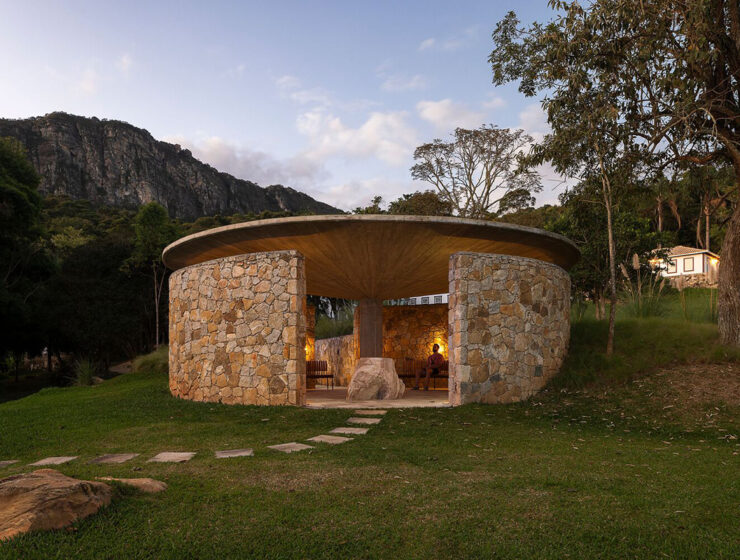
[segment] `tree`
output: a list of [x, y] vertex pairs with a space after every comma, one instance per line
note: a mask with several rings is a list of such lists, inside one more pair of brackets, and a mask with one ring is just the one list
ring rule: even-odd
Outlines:
[[352, 214], [383, 214], [388, 213], [380, 207], [383, 203], [382, 196], [375, 196], [372, 200], [370, 205], [363, 207], [358, 207], [353, 210]]
[[127, 265], [150, 270], [153, 289], [155, 324], [155, 348], [160, 344], [160, 315], [161, 301], [167, 270], [162, 261], [161, 255], [163, 250], [175, 237], [174, 229], [166, 210], [155, 201], [141, 206], [134, 220], [135, 242], [133, 256], [127, 261]]
[[[740, 5], [736, 0], [594, 0], [585, 8], [574, 1], [550, 0], [550, 5], [560, 12], [548, 25], [537, 24], [521, 29], [512, 13], [496, 26], [494, 37], [496, 47], [491, 56], [495, 83], [521, 78], [520, 91], [532, 96], [539, 91], [555, 91], [545, 99], [549, 118], [559, 111], [568, 111], [567, 104], [559, 105], [555, 100], [563, 94], [601, 88], [607, 82], [616, 95], [613, 110], [617, 122], [632, 129], [652, 161], [663, 168], [689, 162], [698, 165], [724, 160], [733, 166], [736, 185], [740, 180]], [[734, 210], [724, 241], [719, 277], [718, 325], [722, 342], [740, 345], [740, 206]], [[562, 66], [567, 59], [569, 73], [552, 75], [553, 67]]]
[[445, 216], [451, 216], [452, 212], [452, 206], [448, 201], [442, 200], [436, 192], [428, 190], [423, 192], [418, 191], [411, 194], [405, 194], [389, 204], [388, 212], [391, 214], [404, 215]]
[[0, 137], [0, 356], [10, 349], [16, 356], [16, 363], [20, 363], [20, 355], [40, 343], [36, 330], [30, 326], [32, 303], [31, 298], [36, 294], [41, 283], [47, 279], [52, 270], [52, 263], [47, 253], [39, 220], [41, 205], [41, 198], [37, 191], [40, 179], [27, 158], [24, 147], [14, 139]]
[[440, 139], [417, 147], [414, 153], [415, 164], [411, 169], [412, 178], [432, 184], [437, 190], [441, 199], [449, 204], [457, 216], [472, 218], [486, 218], [495, 213], [502, 198], [512, 191], [540, 192], [541, 188], [538, 174], [530, 168], [521, 165], [523, 152], [532, 142], [532, 138], [521, 130], [500, 129], [493, 125], [484, 125], [475, 130], [456, 128], [452, 142], [445, 142]]

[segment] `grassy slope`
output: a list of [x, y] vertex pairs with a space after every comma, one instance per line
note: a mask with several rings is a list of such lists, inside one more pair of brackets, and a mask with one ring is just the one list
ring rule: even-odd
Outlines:
[[[152, 497], [127, 490], [101, 513], [76, 525], [75, 530], [27, 535], [0, 546], [0, 558], [197, 558], [226, 557], [295, 558], [399, 557], [418, 558], [502, 557], [705, 558], [735, 557], [740, 543], [740, 445], [726, 436], [740, 433], [740, 408], [720, 402], [699, 403], [678, 412], [653, 396], [658, 387], [643, 379], [624, 383], [625, 362], [634, 358], [639, 370], [649, 352], [647, 336], [663, 340], [659, 353], [709, 347], [706, 357], [717, 359], [716, 330], [691, 327], [672, 344], [664, 340], [677, 326], [661, 332], [648, 320], [634, 328], [647, 327], [631, 339], [620, 333], [621, 357], [602, 364], [596, 385], [575, 390], [577, 374], [589, 371], [589, 354], [604, 342], [596, 326], [575, 327], [572, 357], [558, 386], [521, 405], [390, 411], [382, 424], [354, 441], [336, 447], [322, 446], [309, 453], [282, 455], [265, 448], [270, 444], [302, 440], [343, 424], [348, 411], [223, 406], [180, 401], [169, 396], [164, 375], [141, 373], [120, 376], [99, 386], [46, 390], [21, 400], [0, 405], [0, 459], [15, 458], [28, 462], [47, 455], [80, 454], [82, 459], [58, 468], [71, 476], [150, 476], [169, 482], [168, 491]], [[192, 450], [200, 453], [185, 465], [146, 464], [146, 459], [161, 450]], [[122, 466], [87, 465], [86, 460], [100, 453], [138, 451], [142, 456]], [[215, 460], [213, 450], [254, 446], [254, 458]], [[3, 475], [28, 470], [20, 465], [2, 470]]]

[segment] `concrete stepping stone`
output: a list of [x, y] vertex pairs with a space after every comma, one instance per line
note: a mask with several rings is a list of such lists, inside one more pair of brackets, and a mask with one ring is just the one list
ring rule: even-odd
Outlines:
[[330, 431], [330, 433], [348, 434], [357, 435], [362, 435], [366, 434], [369, 430], [369, 428], [351, 427], [339, 427]]
[[355, 417], [351, 417], [346, 421], [351, 424], [370, 425], [379, 424], [382, 420], [379, 418], [373, 418]]
[[125, 454], [106, 454], [98, 457], [90, 461], [91, 464], [121, 464], [140, 455], [137, 453], [129, 453]]
[[268, 448], [272, 449], [286, 453], [291, 453], [307, 449], [311, 449], [314, 447], [296, 442], [290, 442], [288, 443], [268, 446]]
[[173, 463], [184, 463], [188, 461], [194, 457], [196, 453], [194, 452], [163, 452], [156, 455], [146, 462]]
[[0, 468], [6, 467], [19, 462], [18, 460], [3, 460], [5, 461], [0, 461]]
[[339, 436], [325, 435], [320, 435], [307, 439], [310, 441], [330, 444], [335, 445], [347, 442], [352, 440], [353, 438]]
[[215, 452], [215, 458], [229, 458], [249, 456], [253, 456], [254, 454], [253, 449], [246, 448], [244, 449], [238, 449], [218, 451]]
[[372, 409], [363, 409], [361, 410], [355, 410], [354, 413], [358, 415], [365, 416], [381, 416], [386, 414], [388, 410]]
[[35, 466], [56, 465], [63, 464], [71, 461], [77, 458], [79, 456], [59, 456], [57, 457], [49, 457], [36, 462], [29, 465], [31, 466]]

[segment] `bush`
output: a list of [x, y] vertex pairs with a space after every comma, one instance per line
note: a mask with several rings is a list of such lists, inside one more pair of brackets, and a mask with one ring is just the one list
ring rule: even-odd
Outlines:
[[325, 315], [319, 316], [316, 322], [315, 329], [315, 339], [323, 339], [352, 334], [354, 326], [354, 308], [346, 309], [346, 308], [341, 309], [336, 318], [331, 318]]
[[97, 372], [96, 364], [91, 360], [87, 358], [80, 358], [74, 363], [73, 378], [73, 384], [80, 386], [88, 386], [93, 384], [93, 379]]
[[168, 356], [168, 346], [165, 345], [148, 354], [139, 356], [133, 360], [133, 372], [145, 372], [168, 373], [169, 369]]

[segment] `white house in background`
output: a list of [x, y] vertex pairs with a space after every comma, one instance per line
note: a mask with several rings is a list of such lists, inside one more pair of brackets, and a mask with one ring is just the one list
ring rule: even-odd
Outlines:
[[416, 305], [439, 304], [448, 304], [448, 293], [442, 294], [434, 294], [394, 300], [388, 302], [392, 305]]
[[670, 249], [666, 259], [657, 265], [662, 269], [661, 275], [670, 279], [673, 284], [682, 283], [686, 286], [698, 286], [707, 287], [716, 285], [719, 262], [719, 255], [707, 250], [683, 246], [676, 246]]

